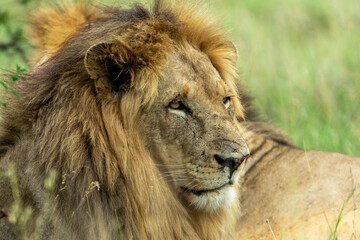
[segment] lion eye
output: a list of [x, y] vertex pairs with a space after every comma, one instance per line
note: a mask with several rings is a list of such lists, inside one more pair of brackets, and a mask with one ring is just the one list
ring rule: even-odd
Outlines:
[[169, 108], [176, 110], [183, 110], [183, 111], [187, 109], [185, 105], [180, 101], [174, 101], [169, 104]]
[[177, 101], [173, 102], [171, 102], [169, 106], [170, 108], [174, 109], [178, 109], [180, 107], [180, 103]]
[[226, 108], [228, 108], [230, 103], [231, 97], [224, 97], [223, 100], [223, 102]]

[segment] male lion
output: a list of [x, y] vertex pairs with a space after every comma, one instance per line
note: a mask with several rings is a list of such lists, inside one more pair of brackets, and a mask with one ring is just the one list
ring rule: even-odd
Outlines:
[[[151, 11], [137, 4], [129, 9], [89, 6], [80, 4], [51, 8], [43, 8], [33, 17], [29, 40], [39, 48], [38, 55], [43, 59], [14, 87], [21, 99], [7, 99], [8, 107], [3, 111], [0, 133], [0, 169], [15, 168], [21, 203], [32, 208], [32, 214], [26, 230], [28, 236], [47, 239], [196, 239], [234, 239], [235, 220], [239, 215], [238, 180], [242, 163], [249, 154], [236, 119], [243, 117], [243, 110], [235, 88], [237, 54], [233, 44], [226, 39], [224, 33], [211, 19], [197, 12], [196, 8], [166, 5], [158, 0]], [[0, 209], [9, 210], [10, 206], [18, 200], [6, 180], [1, 179]], [[53, 186], [43, 183], [54, 169], [56, 175]], [[16, 235], [20, 230], [15, 228]]]
[[[137, 5], [129, 9], [91, 7], [79, 4], [54, 8], [43, 8], [33, 17], [29, 40], [39, 48], [36, 59], [37, 65], [15, 87], [22, 99], [9, 99], [7, 108], [3, 110], [0, 131], [0, 171], [15, 167], [20, 196], [3, 177], [0, 183], [0, 239], [15, 239], [14, 234], [46, 239], [273, 239], [272, 230], [278, 238], [283, 233], [283, 239], [324, 239], [329, 237], [341, 239], [356, 239], [360, 233], [359, 212], [360, 159], [339, 154], [300, 150], [294, 147], [275, 129], [267, 124], [241, 120], [244, 112], [237, 95], [234, 82], [236, 78], [236, 51], [233, 45], [224, 38], [223, 32], [210, 19], [190, 8], [167, 6], [157, 1], [151, 11]], [[33, 212], [25, 232], [10, 225], [6, 218], [6, 211], [12, 223], [20, 221], [11, 217], [11, 206], [19, 200], [24, 206], [31, 206]], [[57, 172], [52, 188], [43, 183], [53, 169]], [[238, 178], [244, 166], [243, 193], [239, 194]], [[248, 154], [248, 148], [239, 133], [243, 135], [252, 153], [245, 167], [243, 162]], [[241, 200], [242, 214], [238, 209]], [[340, 220], [339, 226], [333, 221]]]

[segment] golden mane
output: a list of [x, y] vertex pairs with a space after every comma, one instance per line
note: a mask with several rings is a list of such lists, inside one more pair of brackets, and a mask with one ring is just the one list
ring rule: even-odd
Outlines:
[[[78, 3], [71, 5], [64, 5], [54, 8], [44, 7], [35, 13], [31, 19], [31, 26], [26, 30], [29, 40], [33, 45], [39, 47], [36, 55], [49, 57], [64, 48], [72, 38], [88, 42], [95, 42], [105, 38], [120, 42], [125, 44], [136, 35], [138, 39], [137, 43], [128, 46], [142, 58], [143, 63], [150, 64], [155, 68], [161, 66], [159, 59], [166, 51], [166, 46], [172, 41], [178, 42], [180, 46], [185, 42], [189, 42], [193, 46], [208, 55], [214, 66], [231, 89], [235, 90], [237, 75], [236, 66], [237, 54], [232, 43], [226, 37], [226, 32], [212, 17], [201, 12], [198, 5], [187, 6], [181, 3], [171, 4], [159, 0], [154, 3], [153, 9], [147, 9], [137, 3], [130, 9], [123, 9], [112, 7], [101, 7], [89, 6]], [[100, 25], [97, 30], [84, 36], [78, 35], [91, 24]], [[235, 102], [237, 113], [244, 119], [242, 106], [239, 102]], [[154, 38], [150, 44], [142, 45], [149, 33]], [[149, 87], [148, 83], [140, 83], [140, 88]], [[89, 36], [95, 38], [89, 40]], [[85, 55], [81, 51], [79, 55]], [[164, 36], [169, 39], [163, 40]]]
[[[59, 221], [70, 228], [70, 237], [80, 239], [93, 238], [114, 239], [120, 227], [127, 239], [215, 239], [223, 233], [216, 232], [227, 221], [234, 221], [235, 215], [227, 210], [228, 215], [210, 216], [197, 215], [196, 223], [171, 191], [149, 155], [136, 131], [136, 118], [142, 110], [150, 107], [154, 98], [157, 94], [157, 84], [170, 44], [175, 43], [178, 48], [184, 48], [187, 43], [207, 54], [212, 63], [228, 86], [236, 93], [236, 53], [232, 44], [225, 38], [226, 34], [211, 18], [202, 14], [196, 6], [186, 7], [179, 4], [169, 5], [157, 0], [153, 9], [147, 9], [137, 4], [129, 9], [89, 6], [78, 4], [54, 8], [41, 8], [32, 18], [32, 25], [28, 30], [31, 42], [39, 48], [38, 55], [46, 57], [28, 75], [24, 75], [15, 88], [22, 100], [8, 99], [8, 106], [1, 115], [3, 119], [0, 130], [0, 153], [4, 164], [18, 158], [23, 172], [32, 172], [31, 179], [23, 188], [30, 188], [33, 196], [24, 204], [35, 205], [39, 210], [44, 204], [42, 199], [43, 193], [36, 184], [43, 181], [52, 168], [57, 172], [54, 192], [58, 194], [56, 206], [60, 211], [54, 215], [53, 221]], [[119, 43], [134, 54], [123, 53], [127, 62], [132, 62], [134, 67], [128, 73], [132, 80], [132, 90], [125, 95], [112, 98], [103, 91], [109, 87], [90, 79], [84, 64], [84, 57], [91, 46], [102, 42]], [[236, 117], [243, 118], [243, 109], [238, 99], [234, 98]], [[94, 232], [81, 228], [81, 225], [94, 226]], [[119, 223], [113, 214], [120, 215], [122, 219]], [[71, 226], [63, 221], [67, 218], [71, 218]], [[95, 185], [100, 187], [99, 191], [91, 187]], [[114, 230], [106, 233], [106, 228]], [[231, 218], [226, 218], [229, 214], [233, 214]], [[151, 191], [144, 190], [150, 186]], [[119, 48], [113, 51], [124, 51]], [[92, 204], [86, 205], [84, 201]]]

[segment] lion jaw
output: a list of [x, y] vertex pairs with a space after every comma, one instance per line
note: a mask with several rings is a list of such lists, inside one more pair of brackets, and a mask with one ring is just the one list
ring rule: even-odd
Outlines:
[[212, 212], [225, 207], [232, 205], [237, 197], [237, 192], [235, 189], [234, 185], [227, 184], [217, 189], [196, 194], [192, 192], [185, 191], [185, 193], [187, 200], [193, 208], [203, 211], [208, 212]]

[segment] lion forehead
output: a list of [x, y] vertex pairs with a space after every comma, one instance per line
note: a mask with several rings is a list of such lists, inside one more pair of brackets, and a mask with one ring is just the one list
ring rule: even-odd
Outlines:
[[180, 53], [172, 54], [168, 54], [166, 67], [162, 70], [164, 71], [163, 78], [164, 83], [159, 89], [160, 94], [173, 94], [177, 92], [184, 98], [190, 97], [192, 95], [198, 95], [196, 96], [206, 95], [210, 98], [214, 98], [217, 96], [234, 95], [232, 90], [228, 84], [222, 78], [217, 70], [213, 65], [207, 55], [199, 51], [192, 49], [191, 54], [187, 53], [186, 57]]

